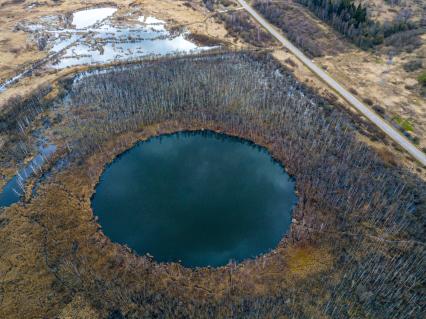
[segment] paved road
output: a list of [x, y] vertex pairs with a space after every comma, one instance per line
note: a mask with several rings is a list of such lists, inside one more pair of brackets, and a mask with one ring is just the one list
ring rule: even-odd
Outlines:
[[274, 27], [262, 17], [244, 0], [238, 0], [242, 7], [250, 14], [267, 30], [293, 54], [313, 72], [354, 107], [378, 127], [392, 139], [416, 159], [424, 166], [426, 166], [426, 155], [415, 146], [405, 137], [399, 132], [368, 107], [362, 103], [354, 96], [332, 78], [328, 74], [315, 64], [301, 51], [290, 42]]

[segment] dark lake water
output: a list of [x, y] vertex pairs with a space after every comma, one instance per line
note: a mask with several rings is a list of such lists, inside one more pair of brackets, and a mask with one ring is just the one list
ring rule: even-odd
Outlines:
[[266, 150], [240, 139], [211, 132], [194, 132], [160, 136], [138, 144], [117, 158], [103, 173], [92, 201], [93, 210], [103, 228], [104, 233], [115, 242], [126, 244], [140, 254], [150, 253], [159, 262], [180, 261], [187, 267], [225, 265], [231, 260], [240, 261], [267, 252], [275, 247], [289, 228], [292, 208], [296, 202], [294, 191], [294, 182], [279, 164], [273, 160]]

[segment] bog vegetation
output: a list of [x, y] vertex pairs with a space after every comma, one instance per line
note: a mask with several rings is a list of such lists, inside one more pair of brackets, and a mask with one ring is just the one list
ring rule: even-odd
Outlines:
[[[144, 257], [132, 259], [122, 254], [102, 253], [106, 246], [85, 233], [80, 238], [74, 224], [63, 238], [57, 231], [66, 232], [68, 219], [79, 214], [80, 204], [62, 206], [58, 204], [33, 218], [34, 223], [41, 223], [46, 231], [44, 252], [50, 269], [57, 279], [50, 289], [63, 296], [82, 295], [100, 313], [111, 318], [161, 317], [166, 318], [277, 318], [281, 315], [300, 318], [323, 316], [333, 318], [363, 317], [382, 318], [422, 318], [425, 251], [425, 183], [408, 173], [385, 162], [365, 144], [357, 139], [357, 132], [349, 116], [299, 83], [268, 55], [247, 53], [220, 53], [167, 59], [95, 71], [62, 82], [67, 97], [45, 107], [62, 113], [63, 121], [53, 128], [58, 139], [62, 140], [69, 166], [63, 169], [94, 178], [88, 159], [95, 155], [113, 152], [107, 141], [131, 132], [143, 132], [157, 123], [170, 123], [179, 128], [209, 128], [240, 136], [264, 144], [296, 179], [299, 200], [294, 212], [294, 221], [290, 235], [273, 254], [237, 266], [232, 263], [221, 269], [188, 270], [174, 264], [161, 266]], [[7, 129], [21, 137], [22, 143], [29, 140], [32, 104], [26, 103], [12, 116], [7, 117]], [[331, 266], [321, 260], [313, 260], [315, 270], [304, 276], [292, 260], [310, 260], [300, 249], [307, 247], [330, 254]], [[291, 247], [299, 252], [291, 256]], [[83, 178], [77, 182], [86, 187]], [[67, 186], [66, 180], [56, 184]], [[82, 200], [78, 194], [70, 197]]]

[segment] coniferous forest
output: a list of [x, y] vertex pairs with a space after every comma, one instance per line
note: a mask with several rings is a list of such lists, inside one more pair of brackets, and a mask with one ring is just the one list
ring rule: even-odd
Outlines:
[[[368, 49], [380, 44], [384, 43], [385, 39], [397, 33], [402, 33], [418, 28], [415, 24], [409, 21], [402, 16], [392, 22], [386, 23], [381, 23], [368, 18], [367, 9], [360, 4], [356, 5], [354, 0], [297, 0], [297, 2], [309, 8], [317, 17], [326, 22], [358, 46], [364, 49]], [[284, 8], [282, 4], [267, 0], [256, 0], [254, 6], [258, 10], [269, 20], [278, 26], [283, 23]], [[419, 34], [407, 33], [404, 37], [414, 37]]]

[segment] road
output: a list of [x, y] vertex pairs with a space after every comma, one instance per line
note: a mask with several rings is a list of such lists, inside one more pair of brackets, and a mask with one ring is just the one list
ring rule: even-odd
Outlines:
[[372, 110], [361, 102], [323, 70], [315, 64], [301, 51], [290, 42], [274, 27], [259, 14], [244, 0], [237, 0], [243, 8], [282, 44], [286, 48], [323, 81], [327, 84], [355, 108], [373, 123], [417, 160], [424, 166], [426, 166], [426, 155], [414, 145], [403, 135]]

